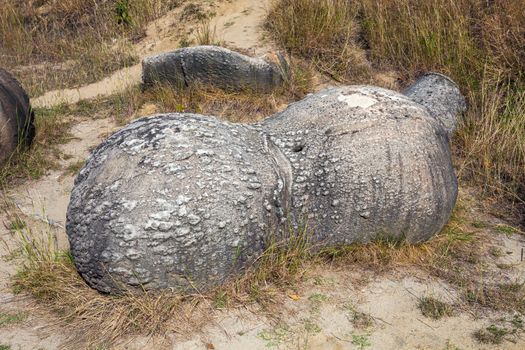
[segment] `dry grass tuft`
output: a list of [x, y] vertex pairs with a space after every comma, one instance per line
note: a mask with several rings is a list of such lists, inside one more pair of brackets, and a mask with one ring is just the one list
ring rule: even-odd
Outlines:
[[419, 298], [419, 302], [418, 306], [424, 316], [437, 320], [447, 316], [452, 316], [452, 306], [449, 304], [430, 296]]
[[196, 43], [198, 45], [207, 45], [224, 46], [224, 41], [219, 39], [216, 31], [216, 27], [211, 25], [210, 21], [203, 21], [196, 29], [194, 34]]
[[310, 66], [301, 61], [295, 61], [289, 78], [282, 87], [270, 93], [265, 93], [252, 91], [230, 92], [207, 86], [180, 87], [167, 84], [159, 84], [143, 92], [140, 87], [136, 86], [118, 94], [91, 101], [84, 101], [76, 105], [74, 111], [76, 115], [92, 118], [103, 118], [114, 117], [119, 124], [123, 125], [136, 118], [156, 113], [194, 113], [210, 115], [232, 122], [243, 122], [247, 123], [258, 121], [284, 108], [288, 103], [303, 98], [310, 89], [312, 78], [312, 72]]
[[342, 81], [365, 79], [370, 73], [370, 66], [363, 51], [357, 43], [359, 29], [357, 25], [358, 8], [355, 3], [345, 0], [283, 0], [275, 2], [268, 15], [266, 26], [278, 43], [290, 53], [312, 61], [319, 71], [329, 75], [335, 80]]

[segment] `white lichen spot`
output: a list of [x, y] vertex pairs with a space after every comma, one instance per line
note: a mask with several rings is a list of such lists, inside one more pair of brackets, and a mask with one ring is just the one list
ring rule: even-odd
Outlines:
[[191, 197], [188, 197], [183, 195], [179, 195], [176, 199], [177, 206], [178, 205], [180, 205], [188, 203], [191, 199]]
[[188, 214], [188, 210], [187, 210], [186, 206], [182, 205], [179, 209], [178, 214], [180, 216], [186, 216]]
[[353, 107], [368, 108], [372, 106], [379, 101], [371, 97], [358, 93], [353, 93], [355, 94], [347, 95], [339, 95], [338, 97], [338, 101], [345, 103], [350, 107]]
[[128, 201], [124, 200], [122, 203], [123, 207], [127, 210], [130, 211], [134, 209], [137, 205], [137, 201]]
[[118, 188], [120, 185], [120, 181], [117, 181], [113, 183], [109, 188], [110, 190], [114, 190], [118, 189]]
[[160, 220], [164, 221], [170, 219], [171, 215], [171, 211], [167, 210], [165, 211], [163, 211], [155, 213], [149, 215], [149, 217], [153, 219]]

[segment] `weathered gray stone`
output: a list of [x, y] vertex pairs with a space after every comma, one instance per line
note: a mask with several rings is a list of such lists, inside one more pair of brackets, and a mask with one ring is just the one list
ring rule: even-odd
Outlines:
[[269, 118], [261, 124], [270, 135], [270, 140], [280, 148], [289, 161], [289, 188], [291, 205], [286, 211], [293, 214], [296, 222], [306, 215], [312, 220], [310, 226], [314, 233], [313, 240], [324, 245], [333, 245], [357, 242], [368, 242], [382, 236], [414, 242], [424, 241], [439, 231], [447, 221], [454, 206], [457, 194], [457, 184], [451, 161], [447, 135], [440, 122], [432, 117], [425, 108], [401, 94], [381, 88], [365, 86], [350, 86], [330, 89], [312, 95], [290, 106], [284, 111]]
[[223, 122], [214, 118], [188, 114], [166, 114], [138, 120], [112, 136], [95, 150], [76, 180], [67, 215], [67, 227], [71, 248], [77, 267], [89, 284], [101, 291], [109, 292], [119, 288], [118, 282], [134, 286], [144, 284], [147, 288], [190, 287], [190, 280], [200, 288], [220, 283], [233, 271], [244, 265], [263, 251], [265, 235], [275, 216], [275, 207], [268, 208], [276, 199], [275, 185], [278, 181], [269, 148], [257, 127]]
[[18, 146], [29, 146], [35, 135], [34, 118], [34, 114], [31, 108], [28, 96], [16, 78], [8, 72], [0, 68], [0, 163], [9, 157]]
[[466, 110], [466, 102], [464, 97], [461, 93], [456, 83], [448, 77], [442, 74], [436, 73], [427, 73], [421, 77], [412, 85], [404, 91], [404, 94], [414, 101], [426, 107], [432, 116], [442, 122], [450, 137], [455, 130], [460, 119], [461, 114]]
[[147, 289], [172, 288], [209, 288], [238, 273], [264, 251], [266, 239], [273, 233], [280, 233], [289, 222], [300, 224], [307, 219], [315, 245], [322, 247], [358, 242], [367, 242], [384, 237], [420, 242], [439, 232], [450, 216], [457, 196], [457, 183], [451, 161], [447, 132], [440, 120], [433, 116], [436, 112], [397, 92], [369, 86], [347, 86], [328, 89], [311, 95], [262, 122], [250, 125], [232, 124], [209, 117], [187, 114], [164, 114], [138, 120], [112, 136], [95, 150], [76, 180], [67, 215], [67, 230], [74, 259], [79, 271], [91, 286], [105, 292], [119, 292], [124, 287], [141, 285]]
[[146, 58], [142, 61], [143, 73], [143, 85], [147, 87], [160, 83], [168, 83], [178, 86], [193, 86], [197, 84], [216, 87], [227, 90], [250, 90], [267, 92], [272, 90], [283, 83], [286, 69], [286, 61], [282, 56], [278, 55], [272, 59], [254, 58], [220, 47], [212, 46], [198, 46], [185, 48]]

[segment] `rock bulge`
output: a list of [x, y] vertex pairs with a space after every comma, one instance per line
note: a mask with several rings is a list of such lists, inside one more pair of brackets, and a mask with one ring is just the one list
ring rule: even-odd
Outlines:
[[[117, 293], [127, 288], [139, 287], [149, 289], [205, 289], [216, 285], [237, 274], [263, 253], [268, 237], [273, 234], [280, 234], [288, 223], [299, 225], [307, 221], [312, 241], [319, 247], [370, 241], [384, 237], [420, 242], [439, 232], [450, 216], [457, 197], [457, 183], [451, 161], [446, 123], [440, 118], [458, 114], [464, 106], [463, 96], [456, 90], [449, 94], [450, 104], [422, 104], [419, 94], [402, 94], [372, 86], [347, 86], [324, 90], [311, 95], [260, 123], [247, 125], [230, 123], [211, 117], [189, 114], [163, 114], [137, 120], [109, 138], [94, 151], [76, 180], [67, 214], [67, 231], [77, 269], [90, 285], [103, 292]], [[434, 88], [449, 89], [448, 80], [437, 79]]]

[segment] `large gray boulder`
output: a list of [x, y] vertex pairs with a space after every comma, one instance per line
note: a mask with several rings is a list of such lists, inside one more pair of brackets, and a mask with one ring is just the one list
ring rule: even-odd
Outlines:
[[90, 285], [104, 292], [118, 292], [128, 287], [189, 289], [207, 289], [237, 274], [263, 253], [268, 238], [272, 235], [285, 235], [285, 226], [307, 224], [310, 229], [312, 243], [320, 248], [384, 238], [420, 242], [439, 232], [450, 216], [457, 197], [457, 182], [451, 162], [447, 130], [437, 114], [406, 96], [392, 91], [370, 86], [347, 86], [328, 89], [312, 95], [260, 123], [249, 125], [233, 124], [210, 117], [188, 114], [166, 114], [140, 119], [113, 135], [95, 150], [76, 180], [67, 214], [67, 232], [77, 269]]
[[221, 89], [238, 91], [245, 90], [268, 92], [276, 88], [285, 81], [286, 61], [280, 54], [264, 58], [253, 58], [218, 46], [195, 46], [181, 49], [146, 58], [142, 61], [143, 73], [143, 84], [146, 88], [159, 83], [166, 83], [180, 87], [200, 85], [216, 87]]
[[265, 238], [275, 216], [275, 208], [271, 205], [279, 194], [274, 191], [278, 180], [269, 147], [257, 127], [223, 122], [211, 117], [187, 114], [166, 114], [138, 120], [110, 137], [95, 150], [76, 180], [67, 214], [67, 228], [71, 249], [77, 268], [90, 285], [104, 292], [119, 290], [119, 283], [133, 286], [144, 285], [148, 288], [190, 287], [192, 282], [200, 288], [220, 283], [232, 272], [247, 264], [263, 251]]
[[30, 145], [35, 135], [34, 116], [27, 94], [15, 77], [5, 70], [0, 68], [0, 163], [4, 161], [14, 152], [17, 147], [26, 147]]

